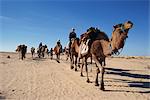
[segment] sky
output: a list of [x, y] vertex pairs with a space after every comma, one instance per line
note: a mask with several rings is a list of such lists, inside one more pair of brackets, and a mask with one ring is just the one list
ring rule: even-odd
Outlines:
[[15, 52], [17, 45], [22, 44], [26, 44], [28, 47], [28, 52], [32, 46], [37, 48], [40, 42], [47, 45], [49, 49], [56, 45], [56, 41], [60, 38], [63, 47], [67, 45], [68, 41], [68, 35], [72, 28], [75, 28], [78, 37], [83, 33], [90, 27], [98, 27], [100, 30], [105, 32], [110, 38], [113, 30], [113, 25], [120, 24], [118, 23], [123, 23], [129, 20], [133, 22], [134, 24], [133, 28], [129, 31], [127, 39], [121, 55], [142, 56], [150, 56], [150, 33], [149, 29], [150, 23], [149, 19], [150, 1], [148, 0], [90, 0], [0, 0], [0, 51], [4, 51]]

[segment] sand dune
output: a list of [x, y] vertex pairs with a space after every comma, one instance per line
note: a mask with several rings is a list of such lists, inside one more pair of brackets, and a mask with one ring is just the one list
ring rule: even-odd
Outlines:
[[[95, 68], [94, 64], [92, 65], [88, 65], [90, 78], [91, 83], [86, 83], [86, 77], [81, 77], [80, 76], [80, 69], [76, 72], [70, 69], [70, 65], [69, 61], [65, 61], [65, 55], [61, 56], [61, 60], [59, 64], [54, 60], [50, 60], [50, 58], [46, 58], [40, 59], [37, 58], [33, 60], [30, 54], [27, 54], [26, 59], [22, 61], [22, 60], [18, 59], [18, 53], [0, 53], [0, 99], [4, 99], [19, 100], [146, 100], [150, 99], [150, 59], [137, 59], [129, 58], [131, 59], [121, 58], [107, 58], [106, 63], [107, 64], [106, 68], [106, 72], [104, 77], [105, 87], [106, 91], [100, 91], [99, 87], [94, 87], [95, 73]], [[87, 75], [84, 70], [84, 76]], [[6, 58], [9, 54], [10, 58]], [[90, 71], [92, 68], [92, 72]]]

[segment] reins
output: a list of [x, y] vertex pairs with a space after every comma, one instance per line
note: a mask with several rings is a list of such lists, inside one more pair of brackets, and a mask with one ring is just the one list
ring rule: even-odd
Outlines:
[[[112, 53], [118, 56], [122, 51], [124, 46], [120, 49], [120, 51], [118, 50], [115, 52]], [[126, 40], [125, 38], [124, 41], [124, 45], [126, 41]], [[111, 46], [111, 43], [110, 44]]]

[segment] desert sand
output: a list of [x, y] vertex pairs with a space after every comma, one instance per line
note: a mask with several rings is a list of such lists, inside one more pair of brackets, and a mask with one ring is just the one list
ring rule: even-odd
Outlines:
[[[80, 69], [76, 72], [70, 69], [70, 65], [69, 61], [65, 61], [65, 55], [61, 56], [60, 64], [53, 60], [48, 57], [40, 59], [36, 58], [32, 59], [30, 54], [26, 54], [26, 59], [22, 61], [22, 60], [18, 58], [18, 53], [6, 53], [0, 53], [0, 99], [9, 100], [150, 100], [150, 59], [142, 57], [143, 58], [135, 58], [130, 57], [129, 59], [121, 57], [122, 58], [106, 58], [106, 71], [104, 77], [105, 91], [101, 91], [98, 87], [94, 86], [95, 74], [95, 68], [94, 64], [89, 64], [88, 66], [90, 79], [91, 83], [86, 83], [86, 73], [84, 69], [84, 77], [80, 77]], [[10, 58], [6, 58], [9, 54]]]

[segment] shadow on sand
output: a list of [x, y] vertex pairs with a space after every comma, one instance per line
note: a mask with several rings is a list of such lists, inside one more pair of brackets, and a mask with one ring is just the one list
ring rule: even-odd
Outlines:
[[133, 91], [121, 90], [105, 90], [103, 91], [110, 92], [124, 92], [137, 93], [148, 93], [149, 95], [150, 91]]
[[107, 72], [107, 74], [113, 74], [117, 75], [130, 77], [133, 78], [139, 78], [146, 79], [150, 79], [150, 75], [146, 75], [138, 74], [129, 73], [130, 70], [119, 69], [113, 68], [107, 68], [105, 69], [110, 71], [112, 72]]
[[[150, 79], [150, 75], [136, 74], [135, 74], [128, 72], [132, 70], [119, 69], [115, 68], [106, 68], [106, 74], [110, 74], [124, 76], [132, 78], [136, 78], [137, 80], [137, 78], [142, 79], [140, 78], [145, 79], [146, 79], [146, 82], [136, 81], [127, 80], [123, 79], [113, 79], [114, 82], [123, 82], [128, 84], [128, 86], [119, 86], [115, 85], [118, 87], [128, 87], [143, 88], [148, 88], [146, 89], [150, 88], [150, 82], [148, 80]], [[121, 90], [106, 90], [104, 91], [119, 92], [126, 92], [141, 93], [150, 93], [150, 91], [141, 91], [143, 90], [139, 91], [135, 91]], [[106, 86], [108, 86], [107, 84]], [[110, 84], [109, 86], [111, 86]]]
[[40, 61], [45, 61], [46, 59], [47, 58], [42, 58], [36, 57], [31, 60]]
[[5, 100], [6, 99], [5, 96], [0, 96], [0, 100]]

